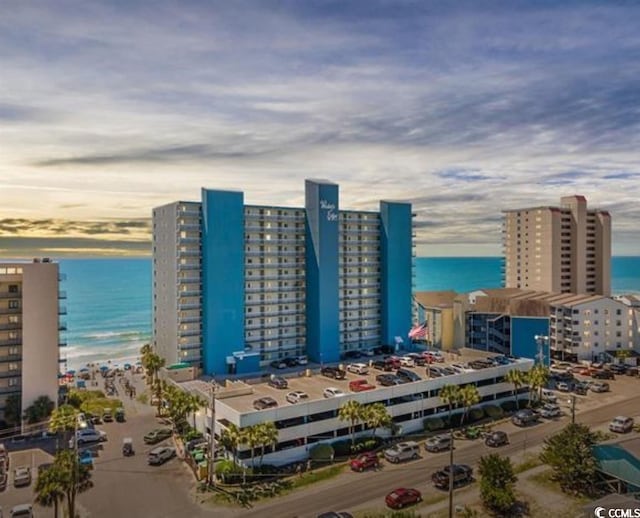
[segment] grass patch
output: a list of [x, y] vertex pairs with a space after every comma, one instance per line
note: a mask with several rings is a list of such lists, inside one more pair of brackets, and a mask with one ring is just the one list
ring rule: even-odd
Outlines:
[[143, 393], [136, 397], [136, 399], [137, 401], [142, 404], [148, 404], [149, 398], [149, 396], [145, 393]]
[[553, 473], [551, 469], [535, 474], [528, 478], [534, 482], [551, 490], [558, 492], [562, 492], [558, 484], [552, 479]]
[[341, 474], [344, 470], [346, 466], [344, 465], [336, 465], [331, 467], [302, 474], [301, 476], [291, 480], [291, 489], [297, 489], [326, 480], [333, 478]]
[[515, 466], [513, 470], [515, 474], [519, 474], [539, 466], [542, 465], [542, 461], [540, 460], [538, 455], [528, 455], [523, 462]]

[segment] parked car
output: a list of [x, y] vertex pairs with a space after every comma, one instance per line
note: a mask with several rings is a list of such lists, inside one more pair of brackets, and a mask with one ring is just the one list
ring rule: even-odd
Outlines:
[[530, 409], [524, 409], [520, 410], [513, 415], [511, 419], [513, 424], [517, 426], [526, 426], [533, 423], [537, 422], [539, 418], [538, 414], [537, 414]]
[[283, 369], [287, 368], [287, 366], [286, 362], [283, 361], [285, 360], [275, 360], [269, 363], [272, 368], [279, 369]]
[[176, 452], [175, 448], [165, 446], [161, 446], [153, 449], [149, 452], [148, 457], [148, 465], [159, 465], [163, 464], [175, 456]]
[[[107, 440], [107, 435], [104, 431], [100, 430], [93, 429], [87, 428], [89, 429], [78, 430], [76, 433], [75, 438], [79, 446], [80, 445], [95, 442], [103, 442]], [[72, 448], [74, 447], [74, 437], [72, 437], [69, 442], [69, 447]]]
[[404, 356], [410, 358], [413, 360], [415, 366], [424, 366], [428, 363], [425, 357], [418, 353], [408, 353], [408, 354]]
[[91, 470], [93, 467], [93, 454], [91, 450], [89, 449], [85, 449], [79, 452], [79, 463], [82, 465], [88, 466]]
[[640, 371], [639, 371], [638, 367], [634, 367], [628, 366], [625, 372], [626, 375], [629, 376], [636, 377], [638, 376]]
[[406, 381], [407, 382], [413, 382], [422, 380], [422, 378], [416, 373], [412, 371], [405, 369], [398, 369], [396, 372], [396, 376]]
[[570, 392], [572, 389], [572, 384], [568, 382], [562, 381], [561, 381], [556, 384], [556, 389], [561, 392]]
[[281, 389], [287, 389], [288, 387], [288, 383], [286, 379], [280, 376], [271, 376], [268, 382], [268, 385], [274, 388]]
[[561, 416], [562, 412], [559, 406], [551, 403], [546, 403], [540, 408], [538, 412], [540, 416], [546, 419], [549, 419]]
[[377, 360], [372, 363], [372, 367], [377, 370], [379, 370], [387, 372], [391, 372], [395, 370], [391, 362], [388, 362], [384, 360]]
[[153, 430], [149, 433], [145, 434], [143, 439], [146, 444], [155, 444], [170, 437], [171, 437], [172, 433], [171, 429], [167, 428], [159, 428]]
[[6, 488], [8, 481], [8, 474], [7, 470], [3, 469], [2, 470], [0, 466], [0, 491], [2, 491]]
[[294, 404], [310, 400], [308, 394], [302, 391], [292, 391], [294, 392], [290, 392], [286, 395], [286, 399], [289, 403]]
[[440, 351], [435, 350], [433, 351], [427, 351], [423, 353], [423, 356], [427, 357], [431, 357], [435, 362], [440, 363], [444, 362], [444, 357]]
[[296, 357], [297, 364], [303, 366], [301, 365], [306, 365], [308, 364], [308, 360], [307, 356], [303, 355], [301, 356]]
[[581, 395], [587, 395], [589, 387], [589, 384], [588, 384], [584, 382], [579, 382], [574, 384], [573, 388], [573, 392], [576, 394]]
[[323, 396], [326, 398], [330, 398], [344, 396], [345, 394], [341, 389], [333, 387], [326, 387], [323, 392]]
[[343, 380], [346, 376], [346, 372], [336, 367], [327, 366], [321, 369], [321, 374], [326, 377], [332, 378], [338, 380]]
[[[471, 482], [473, 479], [473, 471], [470, 466], [462, 464], [453, 464], [453, 483], [454, 487]], [[432, 474], [432, 481], [435, 486], [440, 489], [448, 489], [449, 487], [450, 466], [448, 465], [442, 469]]]
[[31, 474], [31, 470], [29, 466], [19, 466], [14, 469], [14, 473], [13, 477], [14, 483], [14, 487], [21, 487], [30, 486], [32, 478]]
[[284, 362], [287, 368], [288, 367], [294, 367], [298, 365], [298, 361], [297, 358], [291, 357], [286, 357], [282, 359], [282, 362]]
[[384, 456], [389, 462], [396, 463], [411, 459], [415, 459], [419, 457], [419, 444], [413, 441], [408, 441], [399, 443], [389, 448], [384, 451]]
[[113, 415], [110, 410], [105, 410], [103, 413], [102, 417], [102, 421], [105, 423], [112, 422], [114, 421]]
[[425, 370], [427, 377], [433, 378], [440, 377], [444, 376], [444, 372], [438, 367], [434, 366], [427, 366]]
[[606, 382], [594, 382], [590, 384], [590, 390], [594, 392], [599, 393], [607, 392], [611, 389], [610, 388], [609, 384]]
[[613, 432], [620, 433], [627, 433], [633, 430], [634, 422], [634, 418], [622, 416], [618, 416], [612, 420], [609, 425], [609, 430]]
[[393, 509], [400, 509], [409, 505], [413, 505], [422, 501], [421, 493], [417, 489], [409, 488], [398, 488], [386, 495], [385, 502], [387, 506]]
[[450, 435], [442, 434], [429, 438], [425, 443], [425, 449], [430, 452], [438, 452], [450, 449], [452, 444]]
[[375, 356], [375, 353], [373, 349], [364, 349], [361, 351], [364, 357], [369, 357]]
[[277, 407], [278, 405], [277, 401], [274, 398], [266, 396], [253, 401], [253, 405], [254, 409], [259, 410], [263, 410], [265, 409]]
[[610, 364], [608, 365], [608, 369], [611, 373], [622, 375], [620, 374], [625, 374], [626, 370], [627, 370], [627, 366], [623, 364]]
[[350, 466], [353, 471], [363, 472], [366, 469], [373, 468], [377, 468], [380, 463], [379, 459], [376, 453], [369, 452], [361, 454], [350, 462]]
[[10, 518], [33, 518], [33, 514], [32, 505], [27, 503], [28, 504], [22, 504], [12, 507], [9, 514]]
[[352, 350], [350, 351], [346, 351], [342, 356], [346, 359], [357, 359], [361, 357], [362, 353], [358, 350]]
[[594, 370], [590, 376], [594, 379], [604, 379], [611, 380], [615, 379], [615, 377], [614, 373], [608, 370], [602, 369], [598, 370]]
[[400, 365], [404, 367], [415, 367], [415, 363], [413, 358], [409, 356], [403, 356], [399, 358]]
[[508, 436], [506, 432], [498, 430], [490, 432], [485, 439], [485, 444], [490, 447], [498, 447], [509, 443]]
[[368, 372], [368, 367], [366, 364], [362, 363], [352, 363], [347, 365], [346, 370], [353, 373], [361, 375], [366, 375]]
[[116, 422], [122, 423], [125, 422], [125, 412], [123, 408], [117, 408], [115, 412], [115, 418]]
[[382, 386], [392, 386], [402, 384], [402, 381], [394, 374], [381, 374], [376, 376], [376, 382]]
[[349, 382], [349, 390], [353, 392], [360, 392], [368, 390], [372, 390], [375, 389], [375, 386], [370, 384], [366, 379], [360, 379]]
[[548, 402], [551, 403], [557, 403], [557, 398], [556, 394], [552, 391], [547, 389], [542, 389], [541, 394], [542, 401]]

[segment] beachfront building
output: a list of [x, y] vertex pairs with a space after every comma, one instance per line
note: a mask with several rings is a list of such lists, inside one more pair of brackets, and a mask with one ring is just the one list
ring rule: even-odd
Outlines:
[[454, 331], [453, 306], [457, 293], [451, 290], [443, 291], [431, 291], [415, 292], [414, 299], [416, 309], [417, 321], [425, 324], [425, 342], [427, 346], [449, 351], [454, 345]]
[[504, 211], [503, 234], [504, 260], [504, 286], [508, 288], [519, 288], [550, 292], [609, 295], [611, 286], [611, 216], [606, 210], [588, 210], [586, 198], [576, 195], [561, 198], [561, 207], [544, 206]]
[[[476, 386], [481, 397], [478, 406], [494, 405], [513, 400], [513, 385], [504, 379], [510, 370], [529, 371], [535, 362], [529, 359], [518, 359], [507, 365], [489, 367], [431, 379], [427, 378], [425, 368], [412, 369], [422, 380], [388, 387], [379, 386], [375, 378], [379, 371], [371, 371], [367, 374], [347, 374], [347, 379], [339, 381], [310, 373], [306, 377], [293, 376], [288, 378], [288, 390], [277, 389], [264, 382], [257, 383], [229, 382], [217, 389], [215, 394], [215, 433], [218, 438], [232, 424], [241, 429], [272, 421], [278, 430], [277, 443], [265, 445], [263, 463], [280, 465], [307, 460], [312, 448], [318, 444], [350, 439], [349, 422], [338, 418], [339, 408], [352, 399], [364, 405], [380, 402], [385, 405], [396, 427], [396, 436], [405, 436], [423, 431], [425, 419], [447, 416], [448, 407], [439, 397], [440, 388], [448, 384]], [[183, 390], [196, 393], [206, 400], [211, 401], [211, 384], [200, 380], [194, 380], [179, 384]], [[389, 437], [389, 429], [380, 428], [373, 430], [365, 423], [358, 422], [355, 427], [355, 436], [374, 435]], [[454, 357], [459, 363], [492, 356], [484, 352], [464, 349]], [[207, 434], [210, 429], [211, 416], [208, 403], [206, 411], [198, 414], [196, 427]], [[360, 392], [349, 392], [349, 382], [364, 379], [375, 388]], [[238, 446], [237, 457], [243, 464], [251, 464], [252, 457], [250, 448], [243, 444]], [[304, 401], [293, 404], [285, 400], [288, 391], [303, 391], [308, 397]], [[254, 405], [263, 398], [273, 398], [276, 407], [257, 410]], [[325, 397], [325, 390], [330, 387], [339, 388], [345, 394], [338, 397]], [[263, 453], [260, 446], [253, 459], [256, 464]], [[525, 398], [529, 388], [525, 386], [519, 390]], [[463, 412], [461, 407], [454, 412]]]
[[636, 340], [637, 330], [634, 326], [634, 310], [621, 301], [601, 296], [576, 295], [570, 298], [551, 304], [550, 321], [550, 346], [556, 357], [577, 360], [587, 360], [592, 361], [601, 357], [603, 352], [615, 357], [618, 351], [633, 351]]
[[170, 363], [184, 363], [200, 367], [205, 374], [253, 373], [274, 360], [303, 355], [318, 363], [337, 362], [346, 351], [394, 343], [410, 329], [412, 318], [411, 306], [413, 242], [411, 204], [381, 200], [378, 211], [340, 210], [338, 185], [324, 180], [306, 180], [304, 207], [245, 205], [243, 192], [203, 189], [200, 202], [177, 202], [153, 209], [153, 340], [156, 350]]
[[0, 263], [0, 420], [4, 420], [4, 409], [8, 398], [13, 395], [19, 396], [23, 410], [30, 406], [39, 396], [48, 396], [54, 403], [58, 402], [58, 379], [60, 355], [60, 346], [65, 345], [60, 339], [60, 331], [65, 329], [65, 324], [60, 319], [60, 315], [65, 313], [65, 309], [59, 305], [59, 300], [65, 297], [64, 293], [59, 291], [60, 274], [58, 264], [45, 258], [28, 263]]

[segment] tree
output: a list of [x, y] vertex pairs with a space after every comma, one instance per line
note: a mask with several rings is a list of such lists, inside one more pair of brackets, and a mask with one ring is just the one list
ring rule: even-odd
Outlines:
[[513, 369], [508, 371], [505, 377], [505, 381], [514, 385], [514, 394], [516, 409], [520, 408], [519, 407], [518, 402], [518, 391], [521, 386], [525, 384], [526, 377], [525, 373], [517, 369]]
[[59, 506], [65, 496], [63, 484], [64, 480], [63, 473], [59, 470], [61, 466], [54, 464], [38, 474], [35, 491], [35, 501], [40, 505], [46, 507], [54, 507], [54, 518], [58, 518], [58, 513]]
[[592, 496], [595, 492], [596, 470], [596, 460], [592, 452], [592, 448], [598, 441], [600, 435], [590, 430], [586, 425], [574, 423], [568, 425], [560, 432], [546, 439], [540, 457], [543, 462], [550, 465], [553, 470], [553, 478], [557, 481], [564, 492]]
[[376, 403], [370, 404], [363, 407], [363, 418], [367, 425], [371, 427], [372, 433], [373, 438], [378, 427], [390, 427], [392, 423], [392, 419], [386, 407], [383, 403], [378, 402]]
[[504, 457], [497, 454], [489, 454], [491, 455], [481, 457], [479, 464], [479, 472], [481, 476], [480, 485], [480, 493], [483, 504], [486, 509], [499, 515], [507, 515], [513, 507], [516, 501], [514, 488], [517, 478], [514, 473], [511, 461], [508, 457]]
[[222, 430], [220, 441], [225, 448], [226, 449], [231, 451], [233, 457], [234, 463], [237, 463], [237, 455], [239, 446], [244, 445], [244, 436], [241, 430], [234, 423], [229, 423], [226, 429]]
[[56, 433], [63, 433], [64, 442], [68, 441], [70, 433], [76, 430], [78, 410], [70, 405], [62, 405], [53, 410], [49, 424], [50, 431]]
[[25, 410], [25, 415], [28, 423], [31, 424], [38, 423], [47, 419], [51, 414], [55, 407], [55, 403], [46, 395], [42, 395], [35, 400], [32, 405]]
[[192, 413], [193, 421], [193, 429], [196, 430], [196, 414], [199, 410], [207, 405], [207, 402], [203, 398], [196, 394], [190, 393], [188, 395], [188, 399], [186, 403], [187, 408], [189, 413]]
[[449, 516], [453, 516], [453, 483], [454, 477], [452, 476], [454, 471], [453, 455], [454, 445], [452, 414], [453, 408], [458, 406], [462, 400], [460, 386], [447, 384], [440, 389], [439, 397], [449, 408], [450, 443], [449, 468], [450, 472], [449, 481]]
[[259, 423], [258, 427], [259, 445], [261, 449], [261, 452], [259, 465], [262, 467], [265, 448], [276, 444], [278, 439], [278, 430], [273, 422], [269, 421], [270, 422]]
[[68, 517], [76, 517], [75, 508], [77, 494], [84, 492], [93, 487], [90, 468], [86, 465], [80, 463], [78, 456], [74, 450], [61, 450], [56, 455], [54, 459], [54, 468], [59, 471], [60, 488], [66, 497]]
[[358, 401], [350, 400], [340, 406], [338, 413], [339, 420], [344, 421], [349, 421], [349, 432], [351, 436], [351, 444], [353, 448], [355, 440], [355, 427], [358, 422], [362, 420], [363, 416], [363, 406]]
[[161, 368], [165, 366], [166, 360], [155, 353], [151, 353], [147, 358], [146, 366], [147, 372], [147, 376], [151, 378], [152, 383], [158, 381], [158, 375]]
[[12, 426], [17, 426], [21, 424], [22, 411], [21, 400], [21, 394], [11, 394], [6, 398], [5, 405], [4, 414], [4, 418], [7, 423]]
[[547, 383], [549, 379], [549, 371], [547, 367], [538, 363], [527, 373], [527, 379], [530, 389], [529, 405], [530, 407], [533, 399], [532, 396], [535, 392], [539, 402], [541, 399], [541, 393], [542, 389]]
[[470, 384], [464, 386], [460, 388], [460, 403], [464, 408], [462, 416], [460, 423], [462, 425], [471, 407], [477, 404], [481, 401], [481, 397], [477, 388], [475, 385]]
[[258, 425], [253, 425], [242, 429], [243, 443], [247, 445], [250, 448], [251, 466], [252, 468], [254, 464], [255, 449], [260, 443], [260, 437]]

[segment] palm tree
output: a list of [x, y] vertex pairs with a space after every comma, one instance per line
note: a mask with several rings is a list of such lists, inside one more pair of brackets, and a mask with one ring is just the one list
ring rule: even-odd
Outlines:
[[40, 505], [46, 507], [54, 507], [54, 518], [58, 518], [58, 514], [59, 505], [65, 497], [63, 475], [58, 465], [54, 464], [38, 474], [35, 491], [35, 501]]
[[370, 404], [363, 407], [363, 418], [367, 425], [371, 427], [372, 433], [373, 438], [378, 427], [390, 427], [392, 423], [392, 419], [385, 406], [383, 403], [378, 402], [376, 403]]
[[68, 517], [76, 517], [75, 508], [77, 494], [84, 492], [94, 486], [91, 480], [91, 472], [88, 466], [80, 463], [78, 456], [74, 450], [61, 450], [56, 455], [54, 459], [54, 467], [59, 473], [60, 488], [66, 497], [67, 503]]
[[440, 399], [449, 407], [450, 444], [449, 481], [449, 517], [453, 516], [453, 473], [454, 467], [453, 458], [454, 442], [453, 429], [452, 414], [453, 408], [461, 404], [462, 399], [460, 386], [447, 384], [442, 387], [439, 394]]
[[516, 369], [511, 369], [505, 376], [505, 381], [514, 385], [514, 394], [516, 406], [516, 410], [519, 408], [518, 401], [518, 391], [521, 386], [525, 384], [526, 378], [525, 373], [521, 371]]
[[539, 401], [541, 398], [541, 391], [548, 381], [549, 377], [549, 371], [547, 367], [538, 363], [527, 373], [527, 379], [530, 389], [529, 405], [530, 407], [533, 399], [532, 396], [533, 392], [537, 394]]
[[269, 421], [269, 422], [260, 423], [258, 426], [259, 443], [261, 450], [260, 460], [259, 465], [262, 466], [263, 462], [264, 453], [265, 447], [277, 444], [278, 436], [278, 430], [273, 422]]
[[353, 449], [355, 439], [355, 427], [358, 421], [361, 421], [363, 417], [363, 406], [358, 401], [350, 400], [340, 406], [338, 413], [338, 418], [342, 421], [349, 421], [349, 432], [351, 436], [351, 445]]
[[242, 443], [247, 445], [250, 449], [251, 467], [253, 467], [254, 463], [255, 449], [260, 443], [259, 425], [253, 425], [242, 429], [242, 436], [243, 440]]
[[477, 404], [481, 401], [481, 397], [478, 390], [476, 386], [471, 384], [460, 387], [460, 403], [464, 408], [464, 409], [460, 423], [462, 425], [471, 407]]
[[65, 443], [68, 442], [69, 437], [68, 436], [70, 432], [75, 432], [77, 425], [77, 418], [79, 411], [74, 407], [68, 404], [60, 406], [56, 409], [53, 410], [49, 423], [49, 431], [56, 433], [62, 433]]
[[196, 430], [196, 414], [199, 410], [207, 405], [207, 402], [203, 398], [196, 394], [190, 392], [189, 396], [189, 400], [187, 402], [188, 409], [191, 414], [192, 412], [193, 422], [193, 429]]
[[147, 377], [151, 379], [151, 383], [158, 381], [158, 374], [161, 368], [165, 366], [166, 360], [155, 353], [151, 353], [147, 358], [146, 365], [147, 373]]
[[229, 423], [226, 428], [222, 431], [221, 438], [221, 442], [223, 446], [227, 449], [231, 451], [234, 460], [234, 464], [237, 463], [237, 457], [238, 449], [244, 442], [244, 436], [241, 430], [234, 423]]

